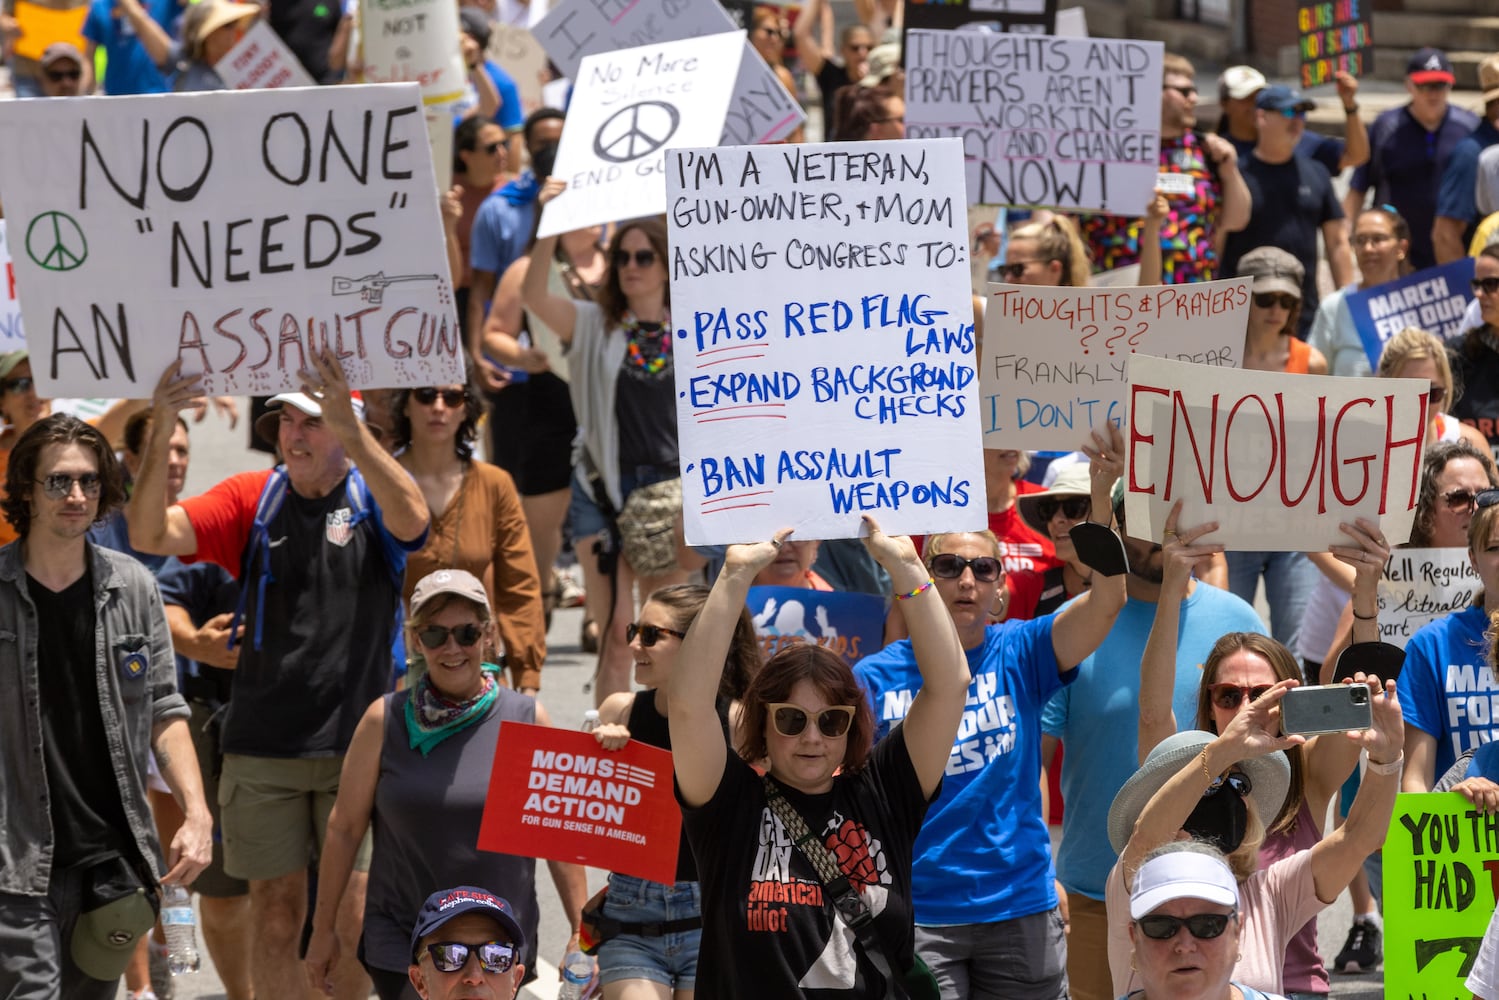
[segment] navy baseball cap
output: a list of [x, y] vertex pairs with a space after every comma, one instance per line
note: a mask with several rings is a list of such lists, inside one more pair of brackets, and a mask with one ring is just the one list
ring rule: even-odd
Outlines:
[[421, 940], [437, 930], [455, 917], [465, 913], [480, 912], [490, 917], [500, 924], [509, 936], [517, 955], [524, 953], [525, 937], [508, 901], [486, 890], [468, 885], [436, 892], [429, 896], [418, 914], [411, 938], [412, 961], [416, 961]]
[[1424, 47], [1412, 55], [1407, 66], [1407, 78], [1414, 84], [1441, 83], [1452, 85], [1456, 82], [1452, 64], [1444, 52], [1432, 47]]
[[1256, 99], [1256, 105], [1258, 109], [1277, 112], [1289, 110], [1308, 111], [1315, 109], [1315, 102], [1303, 95], [1300, 91], [1285, 85], [1276, 84], [1264, 87], [1259, 93]]

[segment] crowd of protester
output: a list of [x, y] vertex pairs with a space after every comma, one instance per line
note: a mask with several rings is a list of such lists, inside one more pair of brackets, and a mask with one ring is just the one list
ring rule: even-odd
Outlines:
[[[1341, 139], [1307, 132], [1311, 98], [1239, 65], [1219, 77], [1220, 122], [1203, 127], [1193, 64], [1168, 53], [1161, 92], [1160, 171], [1192, 177], [1191, 194], [1158, 194], [1133, 217], [1016, 210], [974, 232], [975, 322], [982, 328], [984, 280], [1085, 288], [1098, 272], [1137, 266], [1139, 285], [1249, 277], [1252, 296], [1240, 367], [1274, 372], [1414, 378], [1429, 383], [1430, 415], [1413, 546], [1464, 550], [1482, 584], [1472, 603], [1413, 635], [1397, 682], [1379, 645], [1375, 592], [1392, 547], [1375, 522], [1347, 522], [1326, 552], [1230, 552], [1174, 509], [1159, 540], [1131, 536], [1123, 507], [1124, 444], [1116, 428], [1095, 432], [1070, 455], [985, 450], [986, 529], [905, 540], [866, 518], [863, 541], [775, 537], [709, 551], [682, 539], [667, 225], [649, 217], [537, 239], [540, 212], [567, 187], [551, 176], [567, 108], [523, 106], [518, 81], [485, 51], [495, 24], [527, 24], [527, 0], [460, 8], [466, 95], [456, 108], [445, 229], [470, 378], [446, 385], [351, 391], [335, 356], [314, 356], [300, 389], [255, 402], [250, 423], [277, 463], [230, 477], [199, 496], [184, 496], [193, 414], [238, 412], [173, 365], [148, 400], [124, 401], [83, 422], [38, 397], [26, 351], [0, 355], [1, 540], [0, 673], [13, 679], [0, 740], [0, 996], [112, 998], [121, 975], [131, 1000], [171, 995], [153, 897], [158, 883], [193, 883], [205, 941], [229, 998], [507, 996], [575, 948], [589, 890], [580, 865], [547, 862], [572, 936], [539, 941], [535, 859], [477, 850], [478, 828], [503, 721], [552, 724], [543, 702], [549, 617], [580, 581], [603, 751], [637, 740], [672, 751], [684, 826], [674, 884], [610, 875], [597, 977], [605, 1000], [751, 996], [1313, 998], [1329, 994], [1330, 974], [1374, 970], [1381, 960], [1379, 858], [1397, 791], [1458, 790], [1486, 812], [1499, 809], [1498, 723], [1465, 708], [1472, 694], [1499, 690], [1492, 642], [1499, 620], [1499, 250], [1499, 153], [1499, 54], [1480, 65], [1482, 116], [1453, 105], [1454, 68], [1444, 52], [1424, 47], [1408, 61], [1409, 102], [1363, 123], [1355, 78], [1338, 74]], [[309, 0], [92, 0], [78, 45], [54, 43], [32, 60], [14, 52], [21, 25], [6, 0], [0, 42], [19, 99], [222, 90], [214, 64], [262, 17], [320, 85], [359, 80], [354, 7]], [[904, 139], [901, 2], [857, 0], [858, 20], [838, 30], [829, 0], [747, 11], [746, 37], [787, 89], [822, 108], [798, 142]], [[762, 653], [745, 597], [763, 585], [869, 593], [883, 599], [885, 645], [855, 664], [813, 643]], [[1475, 258], [1471, 323], [1453, 338], [1410, 327], [1368, 358], [1346, 298], [1469, 252]], [[1368, 690], [1371, 728], [1309, 739], [1281, 732], [1281, 703], [1292, 688], [1331, 680]], [[1317, 940], [1315, 917], [1347, 888], [1357, 919], [1339, 951]], [[1499, 931], [1474, 965], [1474, 991], [1495, 994]]]

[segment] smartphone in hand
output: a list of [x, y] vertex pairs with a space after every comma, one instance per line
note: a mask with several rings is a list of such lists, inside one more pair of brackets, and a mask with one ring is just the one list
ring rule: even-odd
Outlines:
[[1372, 727], [1372, 712], [1369, 687], [1361, 684], [1335, 684], [1322, 686], [1305, 686], [1289, 689], [1281, 702], [1281, 728], [1285, 735], [1297, 734], [1308, 735], [1366, 729]]

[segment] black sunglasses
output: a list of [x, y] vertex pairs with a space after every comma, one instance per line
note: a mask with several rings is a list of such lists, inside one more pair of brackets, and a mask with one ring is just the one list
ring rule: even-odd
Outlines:
[[445, 645], [450, 635], [463, 648], [472, 647], [483, 635], [483, 628], [476, 624], [467, 623], [451, 628], [433, 625], [423, 627], [416, 633], [423, 646], [431, 650], [437, 650]]
[[1475, 504], [1477, 509], [1484, 509], [1499, 503], [1499, 489], [1488, 489], [1479, 493], [1475, 499]]
[[1209, 689], [1212, 703], [1217, 707], [1227, 710], [1236, 710], [1247, 696], [1251, 701], [1256, 700], [1262, 696], [1270, 689], [1271, 685], [1263, 685], [1248, 687], [1225, 683], [1211, 685]]
[[0, 382], [0, 393], [5, 394], [26, 392], [34, 387], [34, 379], [29, 376], [21, 376]]
[[1089, 496], [1050, 497], [1036, 501], [1037, 514], [1042, 522], [1050, 522], [1060, 510], [1068, 520], [1081, 520], [1087, 517], [1091, 509], [1091, 500]]
[[628, 266], [632, 259], [638, 268], [648, 268], [654, 265], [657, 259], [656, 252], [652, 249], [642, 249], [632, 252], [625, 250], [616, 250], [613, 255], [613, 264], [616, 269], [622, 269]]
[[1475, 293], [1481, 292], [1485, 294], [1493, 294], [1499, 290], [1499, 277], [1491, 277], [1475, 278], [1471, 280], [1471, 286]]
[[512, 944], [494, 941], [475, 945], [458, 942], [435, 942], [425, 946], [436, 970], [446, 973], [461, 972], [466, 965], [470, 954], [476, 954], [483, 971], [489, 973], [503, 973], [510, 970], [515, 960], [515, 950]]
[[[773, 703], [767, 705], [775, 730], [784, 737], [797, 737], [804, 731], [808, 723], [809, 713], [800, 706], [789, 703]], [[815, 718], [817, 727], [823, 738], [834, 739], [844, 736], [849, 731], [856, 709], [851, 706], [833, 706], [820, 711]]]
[[80, 488], [86, 498], [96, 498], [101, 494], [102, 482], [100, 476], [94, 473], [86, 473], [77, 477], [64, 474], [51, 474], [37, 481], [42, 487], [44, 494], [52, 500], [62, 500], [70, 497], [75, 484]]
[[626, 635], [627, 643], [632, 642], [639, 636], [643, 647], [649, 648], [655, 646], [663, 635], [668, 635], [681, 639], [686, 638], [686, 633], [664, 627], [646, 624], [632, 623], [626, 625]]
[[976, 580], [982, 582], [993, 582], [999, 579], [1002, 574], [1002, 566], [996, 557], [980, 557], [968, 559], [949, 553], [943, 553], [932, 557], [930, 567], [934, 576], [944, 579], [957, 579], [961, 577], [965, 569], [971, 569]]
[[494, 155], [503, 147], [504, 143], [500, 141], [497, 141], [492, 143], [488, 144], [483, 147], [483, 151], [489, 155]]
[[1236, 916], [1237, 910], [1228, 914], [1198, 914], [1183, 918], [1164, 915], [1148, 915], [1135, 921], [1136, 925], [1147, 938], [1163, 941], [1173, 939], [1184, 925], [1196, 939], [1209, 940], [1222, 936], [1230, 919]]
[[467, 389], [444, 389], [440, 390], [433, 387], [423, 387], [412, 390], [412, 396], [420, 405], [427, 406], [433, 405], [440, 396], [446, 406], [450, 408], [456, 408], [465, 403], [467, 399]]
[[1449, 511], [1456, 512], [1474, 511], [1481, 494], [1466, 488], [1457, 488], [1441, 494], [1441, 498]]
[[1248, 777], [1241, 773], [1233, 773], [1219, 779], [1203, 793], [1202, 797], [1206, 798], [1219, 794], [1226, 788], [1234, 792], [1242, 799], [1246, 798], [1252, 793], [1252, 784]]
[[1010, 262], [1000, 266], [998, 270], [1007, 280], [1014, 282], [1023, 276], [1027, 267], [1032, 264], [1047, 263], [1043, 261], [1030, 261]]
[[1294, 309], [1300, 302], [1299, 297], [1285, 293], [1256, 293], [1253, 297], [1255, 305], [1262, 309], [1270, 309], [1277, 305], [1288, 311]]
[[53, 82], [61, 82], [65, 80], [74, 81], [81, 79], [81, 70], [61, 71], [47, 70], [46, 74], [49, 80]]
[[1174, 91], [1184, 98], [1190, 98], [1197, 95], [1199, 92], [1195, 86], [1189, 85], [1174, 86], [1168, 85], [1164, 85], [1162, 89]]

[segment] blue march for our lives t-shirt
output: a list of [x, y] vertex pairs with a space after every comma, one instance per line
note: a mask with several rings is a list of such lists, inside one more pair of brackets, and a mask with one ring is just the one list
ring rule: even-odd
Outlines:
[[[1039, 785], [1040, 767], [1041, 709], [1062, 684], [1051, 638], [1054, 615], [1033, 620], [988, 626], [982, 645], [967, 652], [971, 681], [963, 717], [938, 797], [929, 809], [916, 843], [912, 885], [916, 923], [929, 926], [996, 922], [1046, 911], [1056, 906], [1049, 837], [1043, 821]], [[904, 718], [922, 682], [909, 640], [901, 640], [864, 659], [854, 668], [871, 701], [880, 738]], [[1066, 683], [1076, 676], [1076, 670], [1067, 672]]]
[[[104, 48], [107, 58], [103, 85], [106, 93], [113, 96], [165, 93], [169, 90], [166, 78], [153, 61], [127, 19], [115, 11], [115, 0], [94, 0], [86, 19], [83, 34], [91, 42]], [[145, 5], [150, 16], [170, 34], [178, 11], [176, 0], [146, 0]]]
[[1435, 777], [1440, 778], [1462, 753], [1499, 738], [1499, 721], [1495, 717], [1499, 704], [1499, 684], [1486, 661], [1484, 634], [1488, 619], [1482, 607], [1471, 607], [1427, 624], [1411, 637], [1396, 688], [1406, 726], [1414, 726], [1436, 738]]

